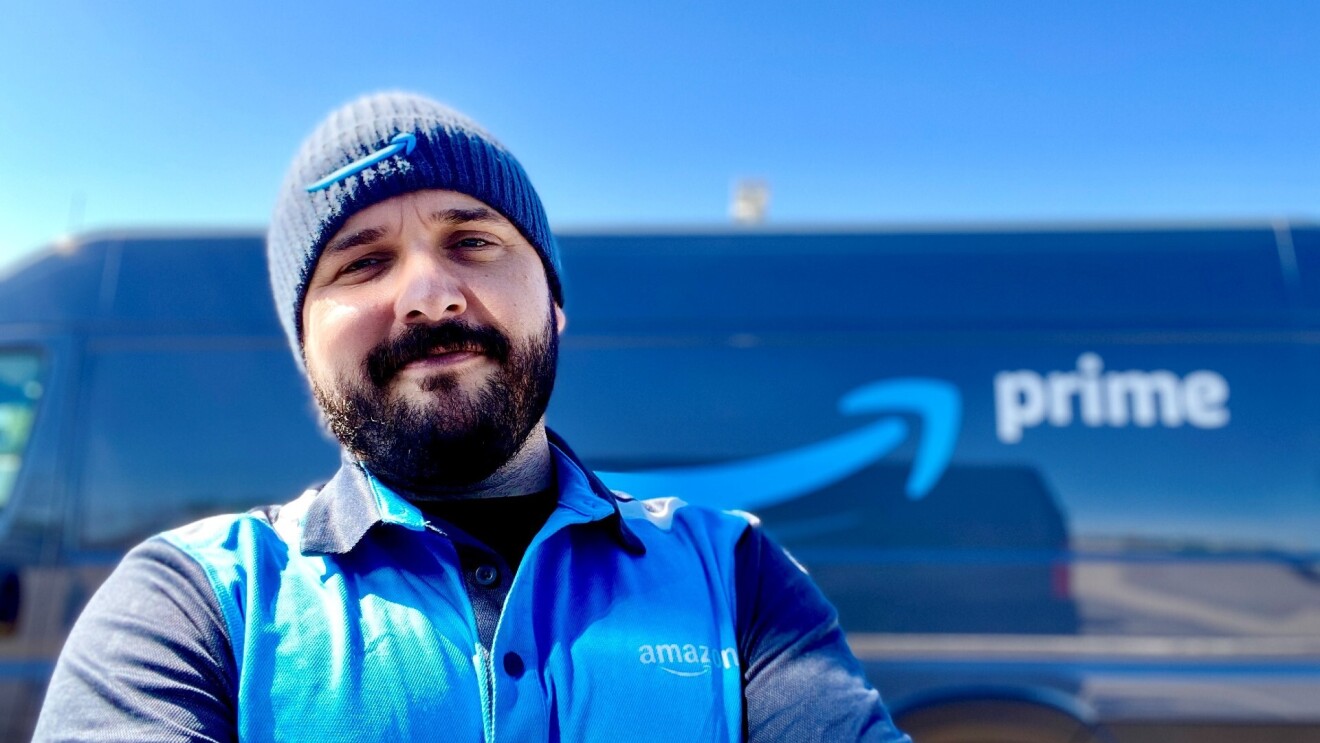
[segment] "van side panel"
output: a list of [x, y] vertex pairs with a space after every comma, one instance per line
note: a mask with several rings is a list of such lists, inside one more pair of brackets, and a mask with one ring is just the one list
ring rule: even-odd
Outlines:
[[[900, 421], [910, 433], [901, 445], [876, 448], [871, 465], [771, 503], [748, 478], [757, 513], [830, 594], [879, 688], [898, 706], [957, 688], [1044, 689], [1078, 699], [1102, 719], [1176, 721], [1287, 719], [1320, 724], [1320, 590], [1314, 577], [1320, 543], [1320, 508], [1312, 453], [1317, 445], [1314, 338], [1301, 325], [1295, 281], [1285, 277], [1273, 228], [1198, 230], [668, 238], [564, 241], [567, 271], [588, 296], [565, 341], [560, 382], [549, 418], [592, 464], [608, 472], [650, 475], [670, 489], [686, 475], [749, 465], [836, 442], [886, 420]], [[951, 384], [960, 393], [956, 445], [935, 487], [912, 498], [912, 472], [933, 443], [924, 437], [935, 413], [915, 404], [860, 410], [847, 404], [859, 391], [913, 380]], [[605, 276], [648, 276], [642, 289]], [[1301, 237], [1301, 276], [1308, 277], [1306, 236]]]
[[[1264, 723], [1285, 720], [1287, 735], [1320, 731], [1320, 482], [1314, 465], [1320, 429], [1320, 228], [1264, 224], [1214, 228], [562, 235], [569, 322], [549, 421], [594, 468], [663, 494], [701, 503], [705, 484], [738, 478], [736, 497], [719, 505], [751, 507], [835, 601], [853, 647], [897, 713], [946, 700], [1066, 700], [1055, 708], [1108, 725], [1117, 742], [1218, 730], [1278, 732]], [[0, 281], [0, 338], [37, 344], [57, 360], [34, 437], [22, 517], [0, 513], [0, 563], [20, 566], [25, 593], [21, 642], [0, 638], [0, 704], [20, 730], [78, 608], [126, 547], [148, 534], [200, 515], [283, 501], [335, 468], [336, 447], [323, 437], [270, 305], [260, 236], [100, 236], [67, 253], [46, 255]]]

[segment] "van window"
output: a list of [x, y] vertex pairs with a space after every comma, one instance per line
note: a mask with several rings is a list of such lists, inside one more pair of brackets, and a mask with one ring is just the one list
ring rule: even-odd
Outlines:
[[82, 424], [82, 450], [80, 544], [89, 549], [124, 549], [154, 533], [212, 514], [243, 511], [258, 505], [284, 503], [296, 498], [305, 487], [332, 476], [338, 460], [337, 449], [317, 428], [309, 395], [282, 338], [208, 338], [106, 340], [93, 346], [89, 361], [89, 389]]
[[37, 406], [43, 390], [40, 380], [41, 368], [40, 357], [34, 352], [22, 352], [0, 351], [0, 511], [6, 507], [11, 497], [22, 464], [26, 446], [31, 434]]

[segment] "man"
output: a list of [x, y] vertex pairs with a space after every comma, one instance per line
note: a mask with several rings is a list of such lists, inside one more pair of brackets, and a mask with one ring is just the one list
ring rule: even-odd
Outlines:
[[37, 739], [162, 740], [658, 740], [903, 741], [845, 644], [833, 610], [802, 571], [746, 517], [695, 508], [673, 499], [643, 503], [606, 489], [544, 423], [565, 316], [557, 248], [537, 195], [517, 160], [472, 121], [423, 97], [387, 93], [358, 100], [332, 114], [301, 147], [282, 189], [268, 237], [270, 275], [279, 316], [330, 429], [344, 445], [344, 465], [327, 484], [283, 506], [207, 519], [149, 540], [131, 552], [91, 602], [73, 630], [55, 672], [38, 726]]

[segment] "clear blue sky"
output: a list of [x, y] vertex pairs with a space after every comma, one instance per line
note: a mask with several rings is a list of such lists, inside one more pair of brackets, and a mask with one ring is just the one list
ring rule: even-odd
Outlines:
[[464, 3], [100, 2], [0, 0], [0, 265], [51, 240], [68, 229], [147, 225], [259, 226], [265, 222], [288, 157], [324, 113], [361, 93], [386, 87], [423, 91], [468, 112], [510, 146], [528, 168], [557, 227], [724, 223], [732, 180], [748, 175], [770, 180], [770, 222], [784, 225], [1099, 219], [1219, 219], [1320, 216], [1320, 2], [848, 2], [668, 3], [496, 2]]

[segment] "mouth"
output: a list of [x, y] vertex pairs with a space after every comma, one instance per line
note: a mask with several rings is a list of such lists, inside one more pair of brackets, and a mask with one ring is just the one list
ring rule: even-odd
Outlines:
[[418, 370], [428, 372], [452, 368], [471, 362], [479, 360], [486, 357], [485, 350], [475, 346], [458, 346], [456, 347], [443, 347], [434, 349], [426, 355], [416, 359], [404, 365], [403, 370]]
[[430, 326], [415, 325], [410, 327], [396, 337], [384, 341], [368, 353], [364, 366], [369, 381], [380, 390], [386, 388], [397, 375], [406, 373], [408, 377], [429, 376], [434, 377], [445, 372], [457, 373], [470, 365], [478, 365], [487, 361], [496, 365], [504, 363], [508, 358], [509, 343], [506, 337], [495, 328], [471, 326], [452, 321], [440, 325]]

